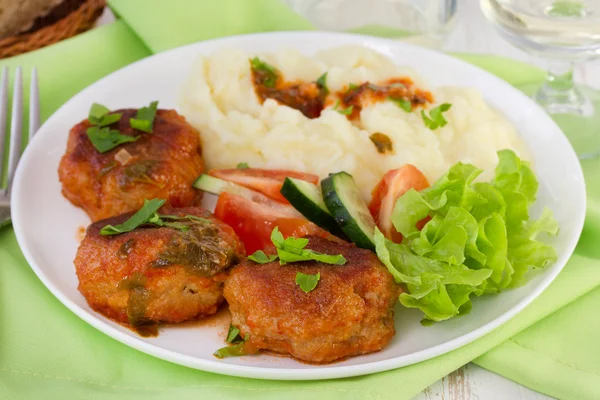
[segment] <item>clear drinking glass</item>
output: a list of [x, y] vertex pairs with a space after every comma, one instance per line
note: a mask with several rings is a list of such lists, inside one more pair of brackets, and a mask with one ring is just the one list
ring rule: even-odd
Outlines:
[[292, 9], [309, 20], [318, 29], [325, 30], [367, 34], [401, 40], [432, 48], [439, 48], [448, 32], [454, 25], [457, 0], [284, 0]]
[[596, 157], [600, 152], [600, 93], [589, 88], [578, 87], [573, 80], [573, 63], [589, 60], [600, 56], [600, 0], [480, 0], [481, 9], [488, 20], [493, 23], [499, 33], [513, 44], [548, 61], [548, 70], [546, 82], [532, 96], [561, 126], [569, 138], [580, 158]]

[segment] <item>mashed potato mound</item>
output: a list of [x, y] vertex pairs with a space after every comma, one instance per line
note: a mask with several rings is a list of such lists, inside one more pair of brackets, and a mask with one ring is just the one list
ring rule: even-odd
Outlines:
[[[179, 104], [182, 112], [191, 124], [200, 131], [204, 157], [208, 168], [231, 168], [243, 161], [256, 168], [282, 168], [318, 174], [322, 178], [331, 173], [343, 170], [353, 175], [365, 198], [369, 198], [372, 190], [386, 172], [408, 163], [416, 165], [432, 183], [447, 171], [450, 166], [459, 161], [471, 163], [485, 170], [481, 178], [490, 179], [497, 161], [496, 151], [507, 148], [515, 150], [521, 158], [529, 160], [530, 156], [514, 127], [504, 116], [486, 104], [481, 94], [477, 90], [454, 87], [429, 88], [412, 68], [396, 65], [388, 58], [370, 49], [359, 46], [346, 46], [319, 52], [310, 58], [290, 48], [269, 54], [259, 54], [260, 58], [278, 69], [287, 80], [314, 81], [327, 71], [327, 88], [332, 93], [345, 89], [351, 83], [355, 84], [367, 81], [375, 83], [391, 78], [410, 77], [416, 86], [433, 93], [434, 101], [428, 109], [446, 102], [453, 105], [444, 115], [449, 124], [433, 131], [424, 124], [419, 108], [409, 114], [390, 101], [375, 103], [362, 108], [359, 120], [351, 121], [328, 105], [317, 119], [309, 119], [297, 110], [268, 99], [262, 105], [254, 90], [249, 59], [255, 56], [238, 49], [226, 49], [199, 59], [193, 66], [182, 92]], [[379, 154], [369, 136], [378, 132], [386, 134], [393, 141], [393, 154]]]

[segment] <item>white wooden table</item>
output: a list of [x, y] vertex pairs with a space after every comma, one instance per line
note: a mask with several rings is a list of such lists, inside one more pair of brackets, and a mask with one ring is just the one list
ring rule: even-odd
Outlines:
[[546, 400], [552, 398], [534, 391], [494, 373], [488, 371], [472, 363], [469, 363], [429, 387], [412, 400], [529, 400]]

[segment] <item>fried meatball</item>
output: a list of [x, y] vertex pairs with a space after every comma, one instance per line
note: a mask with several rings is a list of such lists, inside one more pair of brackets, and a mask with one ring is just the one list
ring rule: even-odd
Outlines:
[[175, 323], [215, 313], [223, 300], [223, 282], [227, 275], [230, 267], [244, 256], [243, 244], [231, 228], [218, 220], [210, 212], [198, 207], [176, 208], [163, 207], [160, 214], [181, 216], [192, 215], [203, 219], [193, 221], [177, 220], [190, 228], [184, 230], [168, 227], [145, 225], [123, 234], [102, 237], [100, 230], [107, 225], [117, 225], [127, 220], [134, 213], [129, 213], [96, 222], [89, 226], [74, 261], [79, 282], [78, 288], [93, 309], [116, 321], [129, 324], [135, 328], [162, 322]]
[[[199, 134], [183, 117], [173, 110], [158, 110], [155, 116], [152, 133], [145, 133], [131, 128], [129, 120], [137, 115], [135, 108], [114, 111], [122, 114], [120, 121], [110, 126], [124, 135], [140, 137], [136, 141], [122, 144], [104, 153], [100, 153], [92, 144], [86, 132], [91, 125], [89, 121], [85, 120], [74, 126], [70, 132], [66, 152], [62, 158], [58, 170], [64, 196], [74, 204], [84, 209], [93, 221], [96, 221], [139, 209], [143, 204], [144, 199], [161, 198], [174, 207], [194, 206], [199, 201], [200, 192], [193, 189], [192, 184], [204, 169], [203, 164]], [[126, 157], [115, 157], [119, 152]]]
[[[247, 260], [233, 268], [225, 284], [224, 294], [231, 312], [233, 325], [240, 329], [242, 337], [249, 335], [248, 344], [257, 348], [291, 355], [303, 361], [313, 363], [325, 363], [346, 357], [378, 351], [385, 347], [394, 335], [393, 307], [399, 294], [399, 287], [395, 284], [392, 276], [372, 252], [344, 243], [333, 242], [319, 237], [309, 237], [308, 248], [325, 254], [342, 254], [348, 261], [342, 266], [313, 262], [297, 262], [281, 265], [276, 261], [261, 265]], [[320, 279], [315, 289], [305, 294], [295, 282], [297, 272], [313, 275], [320, 272]]]

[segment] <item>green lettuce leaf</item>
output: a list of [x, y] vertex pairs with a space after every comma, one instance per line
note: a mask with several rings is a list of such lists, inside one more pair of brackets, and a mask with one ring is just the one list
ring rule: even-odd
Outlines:
[[535, 202], [536, 195], [538, 188], [538, 183], [536, 178], [528, 163], [520, 160], [516, 154], [510, 150], [503, 150], [498, 152], [499, 162], [495, 171], [496, 176], [493, 183], [496, 188], [503, 192], [510, 191], [522, 193], [530, 203]]
[[427, 216], [433, 208], [433, 206], [426, 202], [421, 193], [418, 192], [414, 189], [410, 189], [402, 196], [396, 202], [391, 218], [395, 229], [403, 235], [407, 236], [414, 232], [417, 232], [416, 224]]
[[400, 295], [399, 300], [405, 307], [422, 309], [427, 319], [434, 321], [441, 321], [460, 314], [460, 308], [470, 301], [469, 296], [472, 292], [480, 295], [482, 291], [478, 289], [493, 272], [488, 269], [473, 270], [463, 265], [456, 265], [415, 254], [407, 245], [394, 243], [385, 238], [377, 228], [374, 236], [377, 254], [393, 275], [397, 283], [405, 283], [408, 290]]
[[[482, 171], [473, 165], [458, 163], [430, 187], [420, 192], [411, 189], [398, 199], [391, 217], [393, 226], [405, 237], [400, 245], [389, 241], [378, 230], [375, 235], [376, 252], [397, 282], [406, 285], [406, 291], [399, 296], [403, 306], [421, 309], [425, 314], [423, 322], [440, 321], [469, 312], [472, 306], [471, 295], [494, 294], [523, 283], [528, 272], [535, 268], [541, 268], [557, 259], [555, 248], [539, 239], [543, 236], [558, 234], [558, 225], [550, 210], [544, 210], [538, 220], [530, 219], [529, 209], [536, 199], [538, 182], [529, 164], [523, 161], [511, 150], [498, 151], [498, 164], [492, 182], [474, 182]], [[419, 232], [416, 225], [426, 218], [430, 219]]]
[[467, 207], [467, 210], [474, 205], [486, 201], [469, 186], [482, 171], [469, 164], [458, 163], [451, 168], [447, 174], [443, 176], [430, 187], [420, 192], [411, 189], [398, 199], [391, 217], [394, 227], [405, 237], [418, 230], [415, 225], [433, 211], [445, 216], [452, 206]]
[[546, 208], [538, 220], [528, 221], [525, 225], [522, 230], [509, 237], [508, 244], [508, 258], [514, 270], [513, 278], [509, 285], [513, 287], [523, 283], [523, 278], [528, 271], [533, 268], [541, 268], [552, 262], [556, 261], [557, 255], [556, 250], [550, 245], [538, 240], [538, 235], [543, 234], [554, 235], [558, 234], [559, 227], [550, 210]]
[[492, 213], [490, 216], [480, 221], [477, 240], [477, 247], [486, 257], [486, 261], [485, 266], [493, 271], [489, 279], [486, 289], [486, 293], [497, 293], [506, 287], [511, 280], [513, 273], [513, 269], [507, 258], [507, 236], [505, 224], [503, 218], [497, 213]]

